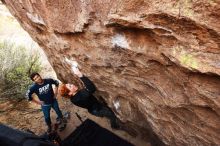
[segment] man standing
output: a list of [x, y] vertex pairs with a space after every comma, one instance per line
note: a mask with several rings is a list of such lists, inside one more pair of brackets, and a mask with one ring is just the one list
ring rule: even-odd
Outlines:
[[[48, 127], [47, 132], [50, 133], [52, 129], [51, 122], [50, 113], [51, 107], [54, 109], [58, 117], [57, 118], [57, 122], [60, 123], [62, 122], [63, 116], [56, 99], [57, 92], [57, 88], [59, 84], [59, 82], [50, 78], [46, 79], [42, 79], [42, 77], [38, 74], [40, 73], [32, 73], [30, 76], [31, 79], [34, 83], [27, 92], [26, 95], [27, 99], [30, 101], [32, 101], [40, 105], [41, 105], [42, 110], [44, 115], [45, 121]], [[38, 96], [39, 100], [32, 98], [32, 94], [34, 93]], [[52, 84], [53, 84], [56, 86], [55, 91], [53, 91]]]

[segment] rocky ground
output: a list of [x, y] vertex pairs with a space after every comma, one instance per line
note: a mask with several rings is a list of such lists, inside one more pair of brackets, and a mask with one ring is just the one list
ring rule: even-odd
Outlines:
[[[44, 123], [44, 118], [39, 106], [35, 104], [27, 102], [26, 100], [14, 100], [10, 101], [1, 101], [0, 104], [0, 123], [2, 123], [13, 127], [17, 129], [24, 130], [30, 130], [34, 132], [35, 134], [39, 135], [45, 132], [46, 127]], [[107, 128], [109, 130], [122, 138], [127, 140], [137, 146], [150, 146], [150, 144], [141, 140], [137, 137], [133, 137], [131, 136], [127, 133], [123, 131], [119, 130], [115, 130], [111, 128], [108, 119], [104, 118], [96, 117], [92, 115], [88, 114], [89, 113], [85, 110], [77, 107], [73, 105], [70, 102], [63, 99], [59, 99], [59, 101], [61, 108], [63, 112], [69, 111], [71, 113], [71, 117], [68, 121], [67, 128], [63, 131], [59, 133], [62, 139], [63, 139], [71, 133], [81, 122], [77, 117], [76, 114], [77, 113], [79, 114], [83, 121], [88, 118], [92, 119], [94, 121], [103, 127]], [[55, 121], [55, 117], [56, 117], [55, 113], [52, 109], [52, 121]]]

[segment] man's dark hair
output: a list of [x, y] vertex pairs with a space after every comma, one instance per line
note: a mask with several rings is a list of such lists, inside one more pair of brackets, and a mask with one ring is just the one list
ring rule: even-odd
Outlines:
[[35, 72], [34, 72], [29, 75], [31, 76], [29, 76], [32, 81], [35, 81], [33, 80], [36, 75], [39, 75], [40, 77], [39, 73]]

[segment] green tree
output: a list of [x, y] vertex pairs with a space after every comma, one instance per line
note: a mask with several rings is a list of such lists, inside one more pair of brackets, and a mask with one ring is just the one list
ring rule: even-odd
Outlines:
[[32, 72], [38, 72], [42, 69], [40, 59], [39, 61], [39, 56], [41, 56], [37, 53], [34, 53], [23, 46], [18, 46], [14, 44], [7, 42], [4, 42], [0, 43], [0, 71], [1, 69], [0, 76], [0, 98], [23, 98], [28, 87], [32, 82], [29, 78], [29, 74]]

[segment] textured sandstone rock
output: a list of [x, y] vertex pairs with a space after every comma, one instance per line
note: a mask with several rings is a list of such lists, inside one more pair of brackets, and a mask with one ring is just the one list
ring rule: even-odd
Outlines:
[[64, 81], [70, 81], [77, 83], [78, 79], [71, 75], [69, 71], [70, 67], [65, 61], [65, 57], [69, 59], [76, 60], [79, 64], [83, 72], [93, 80], [99, 89], [98, 95], [102, 97], [115, 112], [118, 117], [125, 123], [126, 127], [135, 134], [139, 134], [146, 140], [159, 138], [165, 145], [189, 145], [193, 146], [212, 145], [220, 145], [220, 49], [220, 0], [178, 0], [180, 1], [171, 0], [77, 0], [4, 0], [4, 2], [11, 12], [18, 20], [22, 26], [43, 49], [47, 55], [59, 78]]

